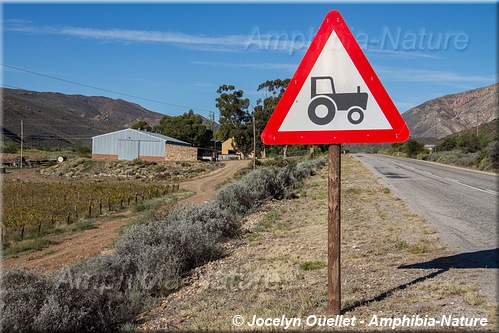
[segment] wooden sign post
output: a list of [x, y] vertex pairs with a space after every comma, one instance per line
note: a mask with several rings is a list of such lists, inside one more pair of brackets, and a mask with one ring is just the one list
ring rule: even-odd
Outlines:
[[328, 313], [340, 315], [341, 305], [340, 258], [340, 184], [341, 144], [353, 144], [403, 142], [409, 138], [410, 132], [406, 124], [347, 25], [338, 11], [333, 10], [327, 14], [261, 135], [262, 142], [267, 145], [316, 144], [329, 144], [328, 207]]
[[341, 278], [340, 255], [340, 212], [341, 186], [340, 178], [341, 174], [340, 170], [341, 166], [341, 144], [329, 145], [328, 156], [328, 314], [339, 315], [341, 310]]

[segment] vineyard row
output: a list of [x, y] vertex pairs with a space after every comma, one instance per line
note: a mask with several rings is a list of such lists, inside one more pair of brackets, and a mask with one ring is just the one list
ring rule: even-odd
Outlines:
[[39, 237], [45, 229], [50, 229], [60, 224], [71, 224], [86, 218], [98, 217], [110, 212], [118, 211], [148, 199], [159, 197], [178, 190], [179, 184], [160, 185], [153, 183], [87, 183], [83, 182], [75, 183], [49, 183], [14, 181], [4, 182], [3, 209], [3, 220], [2, 243], [6, 237], [11, 240], [24, 240], [28, 234], [32, 237]]

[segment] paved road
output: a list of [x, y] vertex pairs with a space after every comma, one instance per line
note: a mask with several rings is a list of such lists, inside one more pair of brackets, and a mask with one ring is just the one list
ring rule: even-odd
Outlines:
[[449, 250], [454, 251], [458, 254], [429, 264], [438, 268], [444, 262], [444, 267], [467, 268], [478, 268], [476, 282], [484, 293], [497, 301], [498, 297], [496, 286], [499, 269], [499, 251], [497, 235], [497, 206], [499, 195], [497, 184], [498, 177], [494, 174], [479, 172], [422, 161], [381, 155], [359, 154], [354, 156], [373, 172], [396, 196], [404, 201], [414, 213], [426, 219], [430, 227], [438, 231], [441, 242]]
[[382, 177], [383, 182], [400, 198], [405, 201], [414, 212], [428, 220], [431, 225], [447, 236], [442, 240], [446, 246], [465, 252], [492, 249], [497, 248], [497, 202], [499, 193], [497, 191], [497, 177], [493, 174], [478, 172], [431, 163], [423, 161], [379, 155], [357, 155], [355, 156], [377, 175]]

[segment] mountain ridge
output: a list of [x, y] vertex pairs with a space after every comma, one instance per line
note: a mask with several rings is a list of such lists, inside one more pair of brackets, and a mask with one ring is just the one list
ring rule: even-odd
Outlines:
[[71, 146], [91, 145], [91, 137], [97, 135], [129, 127], [139, 120], [144, 120], [154, 126], [166, 115], [148, 110], [135, 103], [128, 102], [122, 99], [114, 99], [102, 96], [69, 95], [57, 92], [41, 92], [18, 89], [4, 88], [2, 96], [3, 106], [3, 125], [2, 132], [4, 139], [18, 141], [11, 133], [20, 137], [20, 124], [22, 119], [25, 130], [24, 138], [27, 145], [46, 147], [59, 148]]
[[427, 101], [403, 113], [402, 116], [406, 122], [411, 132], [411, 137], [428, 141], [435, 140], [446, 136], [452, 134], [490, 122], [498, 117], [497, 109], [498, 105], [497, 95], [499, 87], [498, 83], [488, 86], [465, 91], [459, 93], [446, 95]]
[[[19, 89], [2, 88], [3, 115], [2, 134], [5, 143], [20, 142], [21, 120], [24, 127], [24, 142], [29, 146], [57, 148], [76, 147], [84, 145], [91, 146], [91, 136], [98, 135], [130, 127], [139, 120], [144, 120], [154, 127], [166, 115], [146, 109], [138, 104], [119, 99], [100, 96], [69, 95], [57, 92], [41, 92]], [[492, 121], [498, 117], [497, 108], [498, 104], [497, 95], [499, 84], [494, 84], [489, 86], [442, 96], [425, 102], [401, 114], [411, 131], [411, 137], [426, 142], [433, 142], [437, 139]]]

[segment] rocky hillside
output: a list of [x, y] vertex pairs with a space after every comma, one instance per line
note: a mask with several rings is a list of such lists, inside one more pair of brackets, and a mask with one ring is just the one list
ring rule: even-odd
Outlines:
[[3, 88], [3, 123], [2, 134], [6, 141], [20, 141], [21, 119], [23, 123], [25, 144], [33, 146], [48, 147], [73, 147], [91, 144], [91, 137], [100, 134], [129, 127], [139, 119], [144, 119], [153, 125], [157, 124], [164, 114], [153, 112], [146, 109], [137, 104], [128, 102], [121, 99], [114, 99], [98, 96], [69, 95], [53, 92], [40, 92]]
[[478, 125], [490, 122], [498, 117], [498, 93], [499, 83], [494, 85], [467, 91], [461, 93], [443, 96], [426, 102], [405, 112], [403, 116], [411, 132], [411, 137], [419, 139], [430, 139], [439, 138], [471, 128], [476, 127]]

